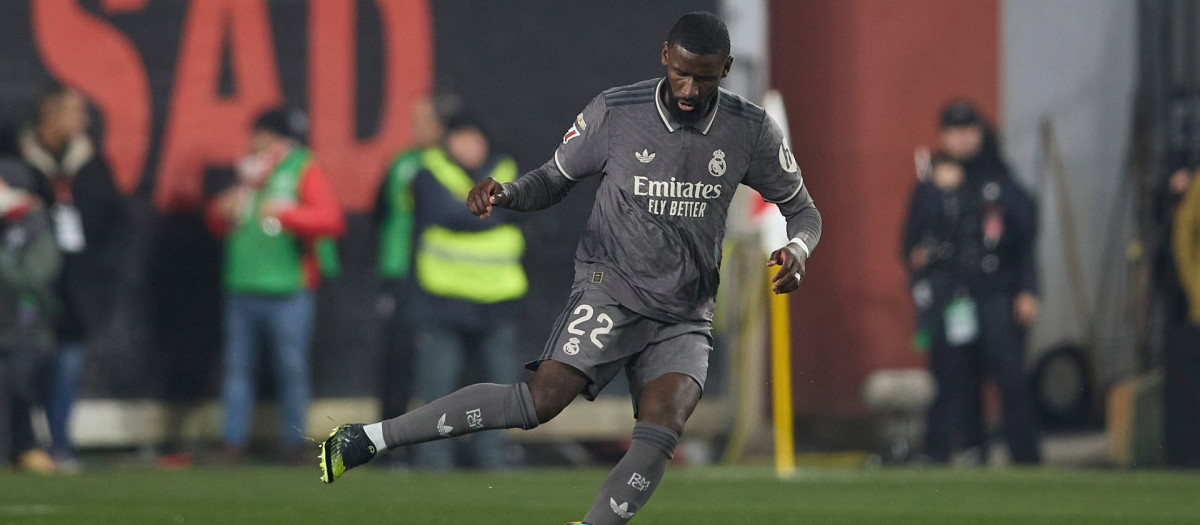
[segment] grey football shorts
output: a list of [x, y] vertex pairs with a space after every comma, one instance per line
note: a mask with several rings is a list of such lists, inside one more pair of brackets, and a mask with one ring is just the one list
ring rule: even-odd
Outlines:
[[538, 360], [527, 363], [527, 369], [536, 370], [542, 361], [552, 360], [564, 363], [583, 372], [590, 380], [582, 395], [591, 400], [624, 368], [635, 405], [643, 387], [651, 381], [668, 373], [680, 373], [691, 377], [704, 389], [712, 346], [711, 323], [665, 323], [648, 318], [627, 309], [595, 285], [585, 283], [574, 289], [566, 307], [556, 322], [546, 346]]

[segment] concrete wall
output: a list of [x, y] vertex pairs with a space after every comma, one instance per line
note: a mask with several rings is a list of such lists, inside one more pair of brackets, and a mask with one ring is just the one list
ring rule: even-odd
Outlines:
[[[1124, 183], [1137, 77], [1137, 9], [1134, 1], [1044, 0], [1004, 0], [1001, 11], [1001, 108], [1004, 148], [1017, 176], [1036, 193], [1041, 209], [1042, 228], [1038, 248], [1043, 291], [1042, 313], [1033, 331], [1032, 348], [1035, 352], [1062, 341], [1086, 341], [1083, 325], [1093, 316], [1101, 326], [1097, 365], [1102, 384], [1133, 370], [1132, 320], [1120, 292], [1125, 283], [1123, 258], [1130, 228], [1132, 197]], [[1061, 217], [1060, 196], [1039, 166], [1039, 120], [1051, 119], [1068, 176], [1067, 194], [1074, 219], [1088, 312], [1079, 312], [1072, 300]], [[1114, 271], [1102, 276], [1105, 260]]]

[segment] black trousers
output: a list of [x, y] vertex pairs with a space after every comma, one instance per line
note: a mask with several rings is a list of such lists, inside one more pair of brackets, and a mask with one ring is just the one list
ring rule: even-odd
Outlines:
[[47, 376], [52, 361], [49, 353], [37, 350], [6, 348], [0, 348], [0, 463], [6, 460], [15, 461], [18, 454], [37, 447], [32, 425], [31, 414], [32, 408], [40, 402], [36, 388]]
[[390, 418], [404, 414], [414, 393], [412, 371], [414, 364], [415, 340], [414, 329], [408, 303], [411, 280], [385, 280], [383, 301], [390, 303], [390, 307], [382, 308], [380, 314], [381, 354], [380, 371], [382, 375], [380, 397], [384, 418]]
[[934, 401], [928, 412], [924, 451], [933, 461], [947, 461], [952, 453], [959, 448], [986, 444], [982, 420], [981, 387], [985, 378], [992, 378], [998, 386], [1002, 402], [1002, 430], [1014, 463], [1037, 464], [1041, 459], [1031, 387], [1025, 365], [1025, 331], [1014, 322], [1012, 294], [991, 294], [976, 299], [980, 334], [975, 342], [960, 346], [951, 346], [946, 341], [944, 321], [940, 313], [944, 305], [935, 305], [937, 315], [931, 317], [932, 338], [929, 357], [930, 367], [938, 388]]
[[1164, 355], [1164, 441], [1167, 465], [1177, 467], [1200, 468], [1200, 327], [1184, 324], [1169, 327]]

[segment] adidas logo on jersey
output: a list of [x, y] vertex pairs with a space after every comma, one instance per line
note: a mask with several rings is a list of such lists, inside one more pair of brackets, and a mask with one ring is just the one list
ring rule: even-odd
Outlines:
[[437, 423], [436, 429], [439, 434], [444, 437], [451, 437], [451, 433], [454, 429], [454, 427], [445, 424], [447, 415], [445, 413], [442, 414]]
[[618, 505], [614, 499], [610, 497], [610, 506], [614, 513], [623, 519], [629, 519], [633, 517], [635, 513], [633, 512], [629, 512], [629, 503], [625, 502]]
[[656, 153], [652, 153], [648, 152], [648, 149], [645, 149], [641, 152], [635, 152], [635, 156], [637, 160], [644, 164], [649, 163], [655, 159]]

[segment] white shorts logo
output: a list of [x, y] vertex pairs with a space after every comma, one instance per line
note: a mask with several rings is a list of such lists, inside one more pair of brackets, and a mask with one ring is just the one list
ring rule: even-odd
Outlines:
[[640, 492], [644, 492], [651, 486], [651, 482], [638, 473], [635, 472], [630, 479], [627, 484]]
[[579, 353], [580, 349], [580, 342], [578, 338], [572, 337], [568, 341], [563, 347], [563, 352], [569, 355], [575, 355]]
[[468, 426], [472, 429], [479, 429], [483, 428], [481, 409], [477, 408], [466, 412]]
[[781, 142], [778, 152], [778, 156], [780, 164], [783, 170], [790, 173], [795, 173], [798, 168], [796, 161], [785, 140]]
[[720, 149], [713, 151], [713, 156], [708, 165], [708, 169], [711, 175], [715, 177], [721, 177], [726, 171], [727, 167], [725, 159], [725, 153]]

